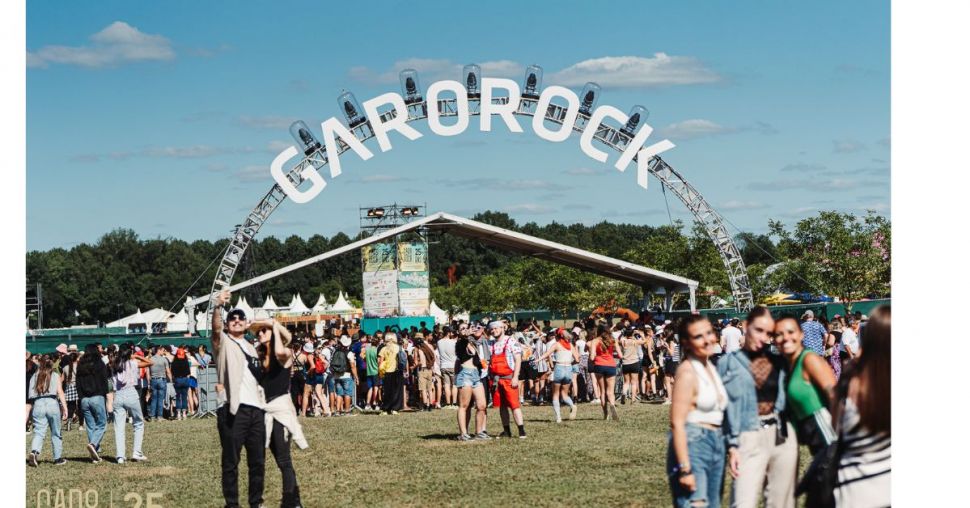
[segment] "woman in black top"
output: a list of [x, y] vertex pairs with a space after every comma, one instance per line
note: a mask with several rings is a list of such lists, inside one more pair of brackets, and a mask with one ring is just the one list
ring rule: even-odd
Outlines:
[[[263, 374], [259, 382], [264, 391], [267, 405], [283, 396], [289, 403], [289, 411], [294, 422], [297, 418], [296, 411], [289, 396], [291, 373], [295, 357], [292, 350], [288, 347], [292, 337], [288, 330], [273, 319], [255, 321], [249, 330], [258, 336], [258, 351]], [[285, 427], [274, 418], [269, 447], [282, 474], [282, 508], [297, 507], [301, 505], [299, 490], [290, 452], [290, 440], [285, 437]]]
[[93, 462], [100, 462], [99, 452], [100, 446], [107, 424], [106, 398], [110, 381], [110, 374], [107, 367], [102, 360], [97, 344], [88, 344], [77, 365], [76, 382], [77, 393], [88, 439], [87, 450]]
[[173, 383], [176, 393], [176, 419], [183, 420], [187, 417], [188, 407], [188, 398], [190, 367], [186, 352], [184, 347], [178, 347], [175, 357], [171, 363], [171, 369], [173, 377]]
[[477, 348], [467, 335], [463, 335], [456, 341], [456, 386], [459, 392], [459, 410], [457, 415], [459, 431], [458, 441], [468, 441], [474, 438], [468, 433], [468, 423], [471, 418], [471, 405], [472, 395], [475, 399], [476, 415], [476, 438], [483, 439], [490, 439], [485, 431], [487, 414], [485, 389], [480, 376], [482, 365]]

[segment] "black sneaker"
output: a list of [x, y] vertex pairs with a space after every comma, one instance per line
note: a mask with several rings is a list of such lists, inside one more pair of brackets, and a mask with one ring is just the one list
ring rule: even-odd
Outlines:
[[67, 464], [67, 460], [65, 458], [61, 457], [53, 462], [54, 465], [63, 465]]
[[513, 437], [510, 432], [507, 432], [503, 431], [502, 433], [495, 437], [497, 438], [495, 439], [511, 438]]

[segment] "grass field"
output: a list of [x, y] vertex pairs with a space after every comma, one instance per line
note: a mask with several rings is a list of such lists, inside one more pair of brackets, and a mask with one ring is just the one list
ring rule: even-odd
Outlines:
[[[664, 471], [668, 419], [666, 406], [647, 404], [618, 406], [620, 422], [603, 422], [598, 406], [581, 403], [576, 421], [554, 424], [550, 406], [524, 408], [528, 438], [462, 443], [456, 441], [455, 411], [446, 409], [428, 413], [404, 413], [394, 416], [363, 415], [337, 418], [313, 418], [302, 420], [311, 448], [292, 451], [304, 506], [405, 506], [428, 505], [465, 506], [670, 506], [670, 496]], [[158, 506], [222, 506], [219, 463], [220, 451], [214, 419], [147, 423], [144, 447], [149, 463], [90, 463], [85, 452], [86, 433], [73, 430], [64, 434], [66, 465], [53, 466], [48, 436], [39, 468], [26, 468], [27, 506], [39, 506], [47, 506], [46, 495], [50, 493], [53, 506], [60, 491], [67, 503], [71, 489], [79, 489], [90, 498], [96, 490], [99, 506], [147, 506], [147, 494], [156, 492], [151, 501]], [[280, 473], [267, 451], [265, 505], [278, 507], [281, 489]], [[502, 431], [498, 411], [489, 409], [488, 430], [493, 436]], [[110, 424], [102, 446], [105, 456], [113, 456], [114, 434]], [[245, 457], [240, 478], [241, 500], [246, 501]], [[130, 457], [131, 429], [128, 425], [128, 453]], [[29, 451], [29, 434], [24, 452]]]

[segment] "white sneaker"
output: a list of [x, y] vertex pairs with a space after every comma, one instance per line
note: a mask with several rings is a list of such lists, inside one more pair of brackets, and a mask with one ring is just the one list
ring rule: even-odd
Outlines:
[[561, 424], [562, 422], [561, 418], [559, 417], [558, 416], [555, 420], [556, 425], [557, 424]]
[[575, 420], [575, 419], [577, 412], [577, 406], [574, 404], [570, 409], [569, 420]]
[[133, 454], [131, 458], [132, 462], [144, 462], [148, 461], [148, 459], [143, 453], [139, 453], [137, 454]]
[[125, 459], [122, 457], [117, 457], [116, 459], [116, 463], [121, 465], [125, 464]]

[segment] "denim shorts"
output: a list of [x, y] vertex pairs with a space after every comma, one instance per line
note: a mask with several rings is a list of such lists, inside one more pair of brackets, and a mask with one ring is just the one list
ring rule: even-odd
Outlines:
[[557, 364], [554, 369], [552, 379], [552, 383], [561, 384], [570, 384], [572, 381], [572, 370], [573, 370], [571, 365], [561, 365]]
[[592, 371], [595, 375], [596, 374], [608, 377], [615, 377], [617, 370], [615, 366], [611, 367], [612, 366], [594, 365]]
[[354, 381], [352, 377], [348, 377], [346, 378], [341, 378], [334, 380], [336, 396], [341, 397], [352, 397], [354, 393], [355, 386], [354, 385]]
[[675, 471], [677, 461], [671, 437], [668, 442], [667, 471], [674, 504], [675, 508], [689, 508], [694, 501], [706, 501], [708, 508], [719, 508], [724, 480], [725, 458], [726, 453], [723, 433], [719, 430], [714, 430], [698, 425], [687, 423], [686, 428], [689, 461], [695, 478], [696, 491], [692, 492], [686, 490], [679, 484], [679, 477]]
[[480, 374], [476, 368], [463, 367], [456, 377], [455, 384], [458, 388], [466, 386], [473, 388], [477, 387], [481, 382]]
[[367, 376], [366, 381], [367, 386], [368, 390], [381, 386], [381, 382], [379, 376], [376, 375], [372, 376]]

